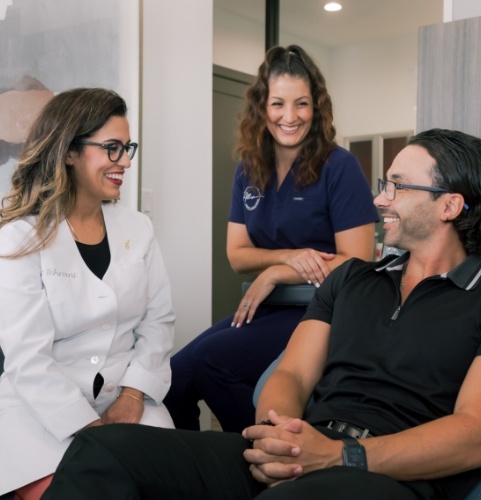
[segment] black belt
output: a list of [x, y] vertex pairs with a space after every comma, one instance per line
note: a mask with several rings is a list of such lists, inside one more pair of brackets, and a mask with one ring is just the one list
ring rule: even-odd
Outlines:
[[326, 427], [335, 431], [340, 432], [357, 439], [369, 437], [373, 437], [367, 428], [363, 429], [353, 425], [346, 422], [336, 421], [329, 421], [326, 426]]

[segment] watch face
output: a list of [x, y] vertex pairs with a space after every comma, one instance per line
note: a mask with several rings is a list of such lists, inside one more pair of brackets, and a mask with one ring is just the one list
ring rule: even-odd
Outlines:
[[359, 444], [354, 445], [346, 445], [343, 449], [343, 465], [348, 466], [355, 467], [363, 469], [367, 469], [367, 463], [365, 451], [364, 447]]

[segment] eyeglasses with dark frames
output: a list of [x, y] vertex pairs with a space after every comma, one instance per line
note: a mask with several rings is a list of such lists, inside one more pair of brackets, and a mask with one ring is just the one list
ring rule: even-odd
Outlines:
[[133, 159], [138, 148], [138, 144], [134, 142], [130, 142], [124, 145], [121, 141], [113, 140], [109, 142], [103, 143], [94, 142], [86, 140], [76, 140], [75, 143], [81, 145], [95, 146], [100, 147], [107, 151], [107, 154], [110, 161], [115, 162], [119, 161], [123, 155], [124, 151], [127, 152], [129, 159]]
[[402, 189], [410, 189], [426, 191], [434, 193], [446, 193], [451, 192], [444, 188], [429, 186], [425, 186], [409, 184], [405, 184], [397, 183], [393, 181], [378, 179], [378, 193], [380, 194], [384, 191], [386, 197], [389, 201], [393, 201], [396, 196], [396, 191]]

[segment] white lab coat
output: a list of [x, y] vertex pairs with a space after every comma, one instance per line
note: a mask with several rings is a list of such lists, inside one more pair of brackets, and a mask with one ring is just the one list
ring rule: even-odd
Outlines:
[[[74, 433], [99, 417], [116, 398], [121, 386], [133, 387], [145, 393], [145, 412], [141, 423], [165, 427], [174, 427], [163, 401], [171, 382], [170, 355], [173, 344], [173, 325], [175, 317], [171, 301], [170, 285], [149, 217], [117, 204], [104, 204], [103, 209], [111, 255], [110, 266], [101, 281], [86, 266], [65, 221], [59, 226], [58, 234], [52, 244], [40, 252], [18, 259], [0, 259], [0, 345], [5, 355], [5, 370], [0, 379], [0, 495], [54, 472]], [[12, 222], [0, 230], [0, 255], [13, 250], [31, 233], [33, 219]], [[99, 371], [106, 381], [97, 399], [93, 399], [93, 380]]]

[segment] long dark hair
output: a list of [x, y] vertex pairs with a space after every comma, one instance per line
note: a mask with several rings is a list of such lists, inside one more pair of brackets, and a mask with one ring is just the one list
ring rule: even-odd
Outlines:
[[265, 54], [265, 59], [259, 68], [256, 81], [247, 91], [246, 103], [238, 129], [238, 143], [236, 150], [253, 183], [263, 192], [274, 170], [274, 144], [273, 139], [266, 126], [266, 104], [268, 99], [269, 83], [271, 78], [286, 75], [303, 78], [309, 85], [314, 105], [314, 114], [311, 128], [302, 144], [299, 156], [300, 163], [296, 173], [296, 185], [309, 185], [319, 178], [322, 168], [330, 153], [336, 146], [335, 137], [336, 131], [333, 125], [333, 115], [331, 99], [327, 91], [325, 79], [314, 62], [300, 46], [291, 45], [285, 48], [273, 47]]

